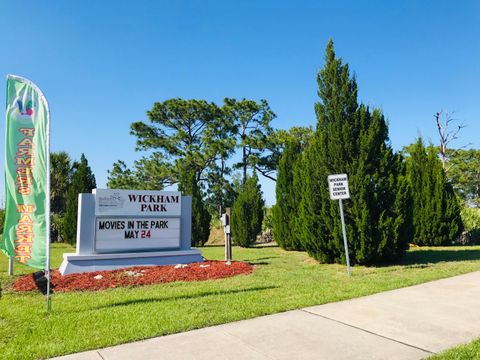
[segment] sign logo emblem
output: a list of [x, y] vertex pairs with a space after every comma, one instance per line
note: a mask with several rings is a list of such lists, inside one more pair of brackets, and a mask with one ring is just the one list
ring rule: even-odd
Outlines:
[[19, 97], [18, 97], [14, 100], [14, 104], [13, 106], [17, 109], [16, 110], [17, 117], [31, 119], [33, 116], [35, 112], [35, 105], [32, 99], [28, 98], [24, 101]]
[[97, 202], [98, 200], [98, 206], [100, 211], [107, 211], [110, 209], [120, 209], [124, 207], [125, 200], [121, 197], [120, 193], [116, 192], [114, 192], [114, 193], [108, 196], [99, 196]]

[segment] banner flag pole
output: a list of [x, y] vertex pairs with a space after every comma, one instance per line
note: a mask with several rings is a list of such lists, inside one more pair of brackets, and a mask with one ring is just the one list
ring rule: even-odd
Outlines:
[[50, 112], [49, 108], [48, 103], [44, 96], [45, 100], [47, 109], [46, 140], [46, 195], [45, 199], [46, 219], [46, 269], [45, 273], [47, 280], [47, 312], [51, 312], [51, 282], [50, 259], [50, 248], [51, 238], [50, 223], [51, 219], [50, 208]]
[[8, 276], [13, 276], [13, 258], [14, 257], [10, 256], [8, 258]]

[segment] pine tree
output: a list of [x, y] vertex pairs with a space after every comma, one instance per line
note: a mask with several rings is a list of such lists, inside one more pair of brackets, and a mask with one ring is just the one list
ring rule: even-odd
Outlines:
[[77, 223], [78, 203], [78, 195], [81, 193], [91, 193], [92, 189], [96, 188], [96, 183], [95, 178], [88, 164], [86, 157], [82, 154], [79, 163], [74, 164], [74, 170], [71, 183], [67, 191], [65, 216], [63, 221], [63, 225], [60, 230], [63, 239], [64, 239], [71, 244], [76, 244]]
[[202, 246], [207, 242], [210, 232], [210, 226], [211, 216], [206, 207], [200, 189], [196, 180], [195, 172], [182, 171], [180, 175], [179, 189], [183, 194], [192, 196], [192, 237], [191, 242], [192, 246]]
[[436, 149], [431, 145], [426, 149], [421, 138], [419, 138], [416, 143], [406, 149], [411, 156], [407, 159], [407, 174], [411, 185], [413, 197], [413, 226], [414, 232], [413, 243], [424, 246], [434, 246], [449, 245], [459, 236], [463, 229], [460, 213], [460, 208], [452, 186], [448, 182], [440, 160], [437, 155]]
[[338, 201], [330, 201], [327, 178], [330, 174], [346, 173], [348, 174], [351, 198], [344, 201], [345, 222], [351, 262], [362, 264], [378, 263], [397, 258], [405, 252], [410, 234], [410, 219], [407, 210], [409, 199], [409, 186], [403, 174], [404, 166], [402, 157], [394, 153], [389, 143], [387, 123], [380, 110], [371, 111], [367, 106], [357, 104], [358, 87], [355, 78], [350, 76], [349, 67], [336, 57], [331, 40], [326, 49], [325, 66], [319, 73], [317, 78], [320, 101], [314, 105], [318, 121], [316, 131], [304, 155], [302, 162], [301, 179], [296, 181], [301, 183], [302, 195], [297, 228], [300, 232], [302, 245], [311, 256], [323, 262], [344, 262], [345, 258]]
[[296, 163], [300, 157], [302, 148], [299, 139], [290, 138], [287, 143], [279, 163], [276, 186], [276, 204], [273, 208], [273, 229], [274, 239], [280, 247], [290, 250], [301, 250], [301, 244], [297, 235], [296, 226], [296, 214], [299, 206], [301, 193], [298, 192], [294, 184], [294, 171]]
[[63, 214], [66, 210], [66, 193], [70, 184], [72, 169], [71, 161], [69, 156], [64, 150], [59, 152], [54, 152], [50, 153], [50, 160], [51, 164], [50, 169], [50, 175], [51, 189], [50, 193], [51, 201], [51, 212], [57, 214]]
[[232, 211], [231, 226], [232, 234], [234, 243], [243, 247], [249, 247], [254, 244], [257, 236], [261, 232], [264, 213], [263, 211], [264, 203], [261, 190], [256, 173], [254, 173], [252, 177], [248, 177], [233, 205]]
[[295, 249], [305, 251], [302, 241], [302, 229], [304, 225], [302, 216], [303, 212], [302, 211], [304, 203], [303, 197], [305, 192], [305, 182], [308, 176], [304, 171], [306, 168], [305, 164], [306, 162], [306, 153], [305, 149], [309, 147], [309, 143], [307, 143], [305, 147], [303, 147], [301, 152], [295, 162], [293, 168], [293, 187], [292, 194], [296, 199], [297, 208], [289, 215], [293, 218], [291, 222], [293, 229], [291, 233], [292, 238], [291, 242], [295, 245]]

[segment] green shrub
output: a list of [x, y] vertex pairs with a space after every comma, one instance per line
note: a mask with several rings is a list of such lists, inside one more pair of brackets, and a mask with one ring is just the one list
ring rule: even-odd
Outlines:
[[425, 147], [420, 137], [415, 144], [409, 146], [408, 151], [410, 155], [407, 159], [407, 175], [411, 185], [413, 202], [413, 222], [414, 232], [413, 243], [420, 246], [437, 246], [450, 245], [457, 240], [463, 229], [459, 205], [453, 189], [446, 176], [436, 150], [432, 145]]
[[257, 235], [261, 233], [264, 214], [264, 203], [257, 175], [255, 173], [253, 176], [248, 178], [243, 186], [241, 191], [238, 196], [233, 205], [232, 211], [231, 228], [233, 240], [235, 244], [244, 247], [250, 247], [255, 243]]
[[62, 236], [62, 229], [64, 225], [64, 216], [60, 214], [56, 213], [52, 213], [51, 216], [51, 241], [54, 242], [64, 242], [64, 240]]
[[262, 225], [262, 231], [271, 231], [273, 227], [273, 208], [271, 207], [267, 207], [267, 205], [264, 209], [264, 215]]
[[191, 246], [203, 246], [208, 241], [210, 230], [211, 216], [207, 209], [200, 189], [197, 182], [195, 173], [193, 172], [184, 171], [180, 176], [179, 190], [185, 195], [192, 196], [192, 231]]
[[298, 234], [295, 227], [297, 219], [297, 214], [300, 203], [301, 195], [298, 188], [294, 185], [295, 175], [295, 164], [301, 160], [301, 145], [300, 140], [292, 138], [287, 141], [284, 151], [280, 160], [277, 174], [276, 191], [276, 203], [273, 208], [273, 235], [277, 244], [281, 247], [288, 250], [302, 250], [302, 248]]
[[96, 181], [92, 171], [84, 154], [81, 154], [80, 162], [74, 164], [74, 170], [71, 181], [66, 194], [66, 210], [60, 229], [60, 236], [68, 243], [74, 245], [76, 244], [77, 225], [78, 199], [78, 195], [81, 193], [91, 193], [92, 189], [96, 188]]
[[468, 245], [480, 244], [480, 208], [471, 208], [464, 206], [461, 211], [461, 217], [463, 222], [464, 228], [464, 233], [462, 234], [461, 241], [459, 241], [463, 244]]

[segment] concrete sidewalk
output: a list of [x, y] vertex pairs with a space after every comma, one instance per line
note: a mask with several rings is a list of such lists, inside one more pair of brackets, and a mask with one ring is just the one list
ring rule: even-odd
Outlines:
[[480, 271], [459, 276], [346, 301], [328, 304], [207, 328], [57, 358], [65, 360], [182, 359], [253, 359], [317, 359], [420, 359], [462, 343], [466, 343], [480, 336]]

